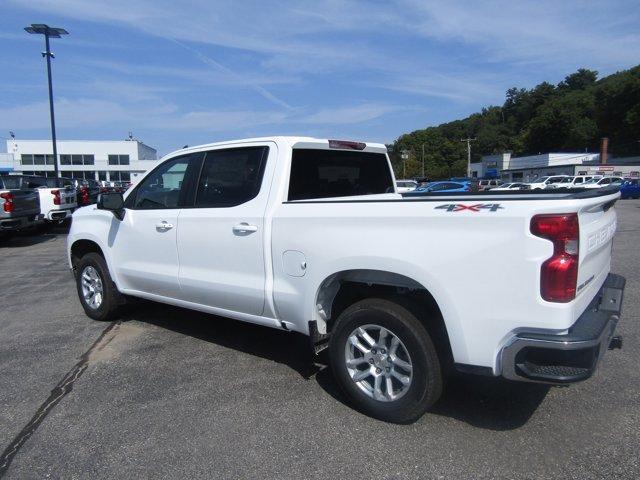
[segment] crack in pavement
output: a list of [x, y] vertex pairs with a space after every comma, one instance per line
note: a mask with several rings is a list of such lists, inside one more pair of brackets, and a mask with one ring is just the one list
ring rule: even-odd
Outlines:
[[11, 463], [14, 458], [26, 442], [33, 434], [46, 417], [52, 410], [68, 393], [72, 391], [74, 383], [80, 378], [87, 368], [89, 364], [93, 353], [101, 350], [112, 341], [122, 321], [116, 321], [109, 324], [88, 350], [81, 356], [79, 361], [71, 368], [58, 384], [54, 387], [49, 396], [41, 405], [31, 419], [13, 440], [0, 456], [0, 479], [6, 474]]

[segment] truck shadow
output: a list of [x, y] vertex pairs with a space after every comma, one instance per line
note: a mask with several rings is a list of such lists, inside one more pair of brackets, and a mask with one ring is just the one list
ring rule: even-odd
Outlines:
[[[311, 355], [307, 336], [291, 333], [179, 308], [140, 300], [131, 310], [125, 319], [137, 320], [211, 343], [286, 365], [306, 380], [314, 379], [327, 394], [343, 404], [351, 406], [334, 380], [325, 351], [316, 356]], [[549, 387], [544, 385], [513, 382], [498, 378], [456, 374], [449, 381], [442, 397], [429, 413], [453, 418], [478, 428], [499, 431], [516, 429], [526, 424], [548, 393]]]
[[[463, 374], [455, 374], [449, 380], [441, 398], [426, 415], [440, 415], [458, 420], [478, 428], [497, 431], [514, 430], [525, 425], [537, 409], [551, 388], [543, 385], [512, 382], [500, 378], [486, 377]], [[333, 378], [330, 368], [322, 368], [316, 375], [316, 379], [321, 387], [337, 400], [345, 404], [350, 405]]]
[[13, 233], [9, 235], [4, 234], [0, 234], [0, 248], [20, 248], [27, 247], [51, 241], [59, 236], [68, 234], [70, 224], [67, 222], [60, 224], [43, 225], [23, 231]]
[[311, 360], [308, 338], [301, 334], [284, 331], [181, 308], [143, 300], [136, 300], [123, 319], [140, 321], [231, 349], [286, 365], [306, 379], [311, 378], [318, 370]]

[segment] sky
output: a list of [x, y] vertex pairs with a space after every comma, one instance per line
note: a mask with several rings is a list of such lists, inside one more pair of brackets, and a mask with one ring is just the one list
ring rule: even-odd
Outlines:
[[640, 63], [640, 1], [488, 1], [368, 0], [258, 1], [246, 0], [0, 0], [0, 138], [3, 146], [11, 130], [21, 139], [49, 139], [50, 133], [45, 61], [40, 54], [45, 40], [40, 35], [28, 35], [22, 28], [36, 22], [66, 28], [70, 35], [52, 40], [55, 107], [58, 139], [124, 140], [129, 132], [164, 155], [180, 147], [231, 139], [270, 135], [302, 135], [389, 143], [405, 132], [461, 118], [490, 105], [503, 104], [506, 89], [514, 86], [529, 88], [543, 81], [556, 83], [580, 67], [595, 69], [603, 76]]

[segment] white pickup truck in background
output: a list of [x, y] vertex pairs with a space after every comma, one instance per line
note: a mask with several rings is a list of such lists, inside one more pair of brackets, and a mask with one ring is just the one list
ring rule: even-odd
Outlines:
[[270, 137], [212, 144], [180, 150], [168, 155], [129, 192], [102, 194], [97, 204], [76, 210], [68, 238], [68, 256], [83, 309], [91, 318], [104, 320], [116, 317], [127, 296], [139, 297], [308, 335], [317, 351], [328, 345], [333, 376], [357, 407], [373, 416], [395, 423], [416, 420], [438, 399], [450, 370], [560, 385], [589, 378], [611, 341], [620, 313], [624, 278], [610, 273], [611, 248], [616, 226], [617, 189], [599, 189], [579, 193], [554, 190], [439, 194], [405, 198], [398, 194], [385, 145], [298, 137]]
[[56, 178], [27, 175], [7, 176], [5, 182], [11, 182], [14, 188], [24, 190], [35, 190], [39, 196], [40, 212], [44, 220], [48, 222], [59, 222], [71, 218], [73, 211], [77, 206], [77, 195], [73, 180], [66, 178]]

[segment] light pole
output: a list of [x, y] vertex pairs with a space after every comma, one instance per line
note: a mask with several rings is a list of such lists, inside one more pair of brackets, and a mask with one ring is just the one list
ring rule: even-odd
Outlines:
[[403, 177], [401, 178], [405, 179], [406, 177], [406, 161], [409, 157], [410, 154], [408, 150], [403, 150], [401, 153], [402, 162], [403, 166]]
[[25, 27], [25, 31], [31, 34], [41, 34], [45, 36], [45, 41], [46, 51], [42, 52], [42, 56], [46, 57], [47, 63], [48, 85], [49, 96], [50, 116], [53, 151], [54, 169], [55, 177], [59, 177], [58, 159], [56, 138], [54, 109], [52, 83], [51, 64], [51, 58], [55, 58], [50, 49], [50, 38], [58, 38], [69, 33], [63, 28], [51, 27], [45, 24], [32, 24], [31, 26]]
[[425, 153], [424, 146], [425, 148], [425, 143], [422, 143], [422, 158], [421, 156], [422, 164], [422, 177], [424, 180], [425, 174]]

